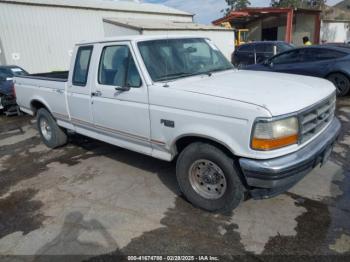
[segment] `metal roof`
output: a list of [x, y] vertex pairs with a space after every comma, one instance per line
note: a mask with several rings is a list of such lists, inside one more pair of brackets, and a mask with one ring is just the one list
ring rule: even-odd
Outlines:
[[102, 10], [113, 11], [136, 12], [145, 13], [166, 14], [186, 16], [193, 16], [193, 14], [176, 9], [172, 8], [162, 5], [156, 4], [142, 3], [138, 3], [130, 1], [118, 1], [96, 0], [0, 0], [0, 3], [17, 4], [25, 5], [46, 6], [54, 7], [71, 8], [85, 9]]
[[208, 25], [199, 24], [191, 22], [179, 22], [167, 20], [158, 20], [144, 19], [122, 18], [104, 18], [103, 21], [109, 23], [129, 28], [134, 29], [139, 31], [146, 30], [192, 30], [201, 31], [199, 30], [206, 31], [234, 31], [231, 29], [225, 28], [220, 26]]
[[310, 9], [283, 7], [254, 7], [250, 8], [246, 8], [242, 9], [236, 11], [236, 10], [231, 11], [228, 15], [213, 21], [212, 23], [218, 25], [224, 22], [229, 22], [235, 20], [237, 20], [235, 22], [247, 23], [260, 18], [264, 16], [269, 16], [272, 14], [284, 14], [292, 12], [296, 13], [300, 13], [317, 14], [321, 13], [321, 10], [315, 9]]

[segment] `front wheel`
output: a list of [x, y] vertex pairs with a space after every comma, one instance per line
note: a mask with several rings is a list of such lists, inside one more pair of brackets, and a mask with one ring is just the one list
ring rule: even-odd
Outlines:
[[350, 88], [350, 81], [348, 77], [343, 74], [339, 73], [335, 73], [330, 75], [326, 78], [330, 81], [335, 85], [336, 89], [337, 96], [341, 96], [340, 97], [344, 96], [349, 92]]
[[48, 147], [52, 148], [56, 148], [63, 145], [67, 143], [67, 136], [65, 132], [58, 126], [56, 122], [52, 116], [46, 109], [42, 108], [38, 110], [37, 115], [37, 124], [40, 135], [43, 141]]
[[198, 142], [189, 145], [183, 150], [178, 159], [176, 168], [177, 178], [180, 188], [185, 197], [194, 205], [208, 211], [216, 211], [225, 212], [230, 211], [236, 208], [244, 198], [244, 188], [241, 182], [236, 168], [233, 159], [228, 156], [218, 148], [210, 144]]

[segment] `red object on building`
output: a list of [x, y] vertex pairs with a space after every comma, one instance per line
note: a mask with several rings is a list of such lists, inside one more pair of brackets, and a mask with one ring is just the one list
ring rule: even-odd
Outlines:
[[233, 11], [227, 16], [214, 21], [213, 22], [214, 25], [219, 25], [224, 22], [230, 22], [240, 20], [244, 21], [246, 19], [253, 18], [250, 20], [257, 19], [263, 17], [267, 17], [270, 15], [276, 16], [277, 15], [281, 15], [279, 16], [286, 15], [286, 21], [285, 42], [291, 43], [293, 39], [293, 21], [295, 17], [295, 14], [311, 14], [315, 16], [314, 31], [314, 43], [319, 45], [320, 37], [320, 32], [321, 20], [320, 16], [321, 10], [306, 9], [286, 8], [279, 8], [267, 7], [265, 8], [248, 8], [242, 9], [238, 11]]

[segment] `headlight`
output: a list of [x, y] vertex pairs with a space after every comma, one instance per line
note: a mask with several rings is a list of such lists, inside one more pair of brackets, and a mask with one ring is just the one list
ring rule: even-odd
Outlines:
[[276, 149], [290, 145], [298, 143], [298, 136], [299, 128], [298, 119], [295, 117], [288, 118], [274, 121], [260, 120], [257, 121], [254, 128], [251, 146], [253, 150], [264, 150], [264, 151]]

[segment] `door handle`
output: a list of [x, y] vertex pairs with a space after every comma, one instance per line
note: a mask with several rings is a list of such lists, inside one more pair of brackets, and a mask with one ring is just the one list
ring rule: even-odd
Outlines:
[[96, 92], [92, 92], [91, 95], [97, 97], [98, 97], [102, 96], [102, 92], [100, 91], [94, 91]]
[[56, 92], [60, 94], [63, 94], [64, 92], [64, 90], [58, 89], [56, 89]]

